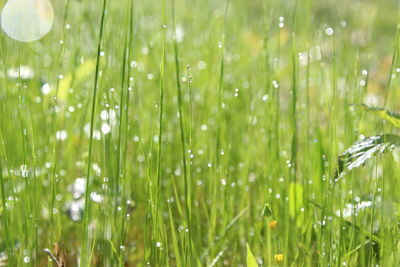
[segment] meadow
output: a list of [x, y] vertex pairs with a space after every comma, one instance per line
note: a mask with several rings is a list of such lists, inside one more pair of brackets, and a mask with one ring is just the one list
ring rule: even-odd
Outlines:
[[[400, 238], [399, 153], [378, 153], [400, 144], [394, 141], [380, 151], [363, 151], [344, 153], [353, 143], [381, 134], [396, 134], [400, 116], [378, 108], [400, 110], [399, 95], [400, 75], [399, 2], [394, 0], [251, 0], [172, 0], [144, 1], [130, 0], [109, 1], [51, 0], [54, 10], [54, 26], [40, 41], [18, 42], [2, 31], [0, 41], [0, 266], [305, 266], [400, 266]], [[362, 155], [362, 160], [349, 168], [349, 162]], [[0, 0], [1, 9], [7, 1]]]

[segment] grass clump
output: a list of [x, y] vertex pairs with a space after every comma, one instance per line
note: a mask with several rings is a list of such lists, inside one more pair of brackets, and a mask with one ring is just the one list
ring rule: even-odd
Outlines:
[[398, 110], [399, 64], [399, 39], [397, 3], [390, 1], [315, 1], [311, 0], [269, 1], [188, 1], [184, 0], [140, 1], [88, 1], [67, 0], [54, 3], [55, 19], [53, 29], [42, 39], [29, 43], [15, 42], [4, 33], [0, 36], [0, 264], [15, 266], [67, 265], [96, 266], [397, 266], [400, 235], [398, 228], [398, 174], [399, 115], [389, 110]]

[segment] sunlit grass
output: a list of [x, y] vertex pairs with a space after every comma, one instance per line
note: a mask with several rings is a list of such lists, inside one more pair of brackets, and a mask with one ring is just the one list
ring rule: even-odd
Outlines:
[[361, 162], [366, 166], [338, 175], [337, 170], [350, 164], [353, 150], [345, 150], [359, 140], [370, 148], [377, 143], [368, 138], [375, 135], [385, 147], [388, 136], [399, 131], [372, 114], [376, 113], [393, 123], [384, 109], [362, 108], [362, 103], [398, 111], [399, 59], [398, 4], [394, 1], [316, 1], [310, 0], [276, 1], [197, 1], [175, 0], [149, 1], [53, 1], [55, 18], [52, 30], [38, 42], [22, 43], [12, 40], [4, 31], [0, 36], [0, 264], [11, 266], [45, 266], [66, 260], [70, 266], [160, 266], [399, 266], [398, 248], [400, 237], [398, 225], [398, 151]]

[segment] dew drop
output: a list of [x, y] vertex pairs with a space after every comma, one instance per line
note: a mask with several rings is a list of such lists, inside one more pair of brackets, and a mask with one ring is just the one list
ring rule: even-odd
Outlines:
[[329, 36], [332, 36], [334, 32], [333, 28], [329, 27], [325, 29], [325, 34]]
[[101, 129], [102, 133], [106, 135], [110, 133], [111, 129], [110, 125], [107, 123], [103, 123], [101, 127]]
[[25, 256], [23, 259], [24, 263], [29, 263], [30, 261], [30, 257], [29, 256]]

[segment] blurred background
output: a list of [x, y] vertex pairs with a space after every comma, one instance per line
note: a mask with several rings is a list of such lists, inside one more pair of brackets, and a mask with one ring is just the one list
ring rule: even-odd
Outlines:
[[[43, 39], [29, 43], [21, 43], [11, 39], [3, 31], [0, 37], [0, 153], [2, 190], [0, 261], [16, 266], [42, 266], [51, 261], [42, 250], [46, 248], [57, 254], [53, 244], [63, 242], [68, 266], [77, 266], [84, 246], [92, 266], [246, 266], [246, 242], [250, 245], [259, 266], [397, 266], [400, 235], [397, 226], [398, 189], [396, 156], [386, 156], [351, 174], [332, 190], [330, 186], [338, 155], [361, 137], [395, 130], [352, 105], [361, 103], [400, 110], [397, 100], [400, 70], [398, 30], [399, 2], [390, 0], [374, 1], [255, 0], [251, 1], [180, 0], [170, 1], [107, 1], [100, 51], [98, 47], [103, 1], [52, 0], [55, 16], [53, 28]], [[94, 116], [93, 151], [88, 169], [91, 110], [95, 83], [98, 87]], [[91, 210], [87, 217], [88, 242], [83, 236], [87, 174], [89, 168]], [[270, 231], [261, 212], [267, 202], [280, 226], [277, 232]], [[284, 262], [275, 262], [274, 254], [285, 254]], [[180, 102], [178, 80], [182, 97]]]

